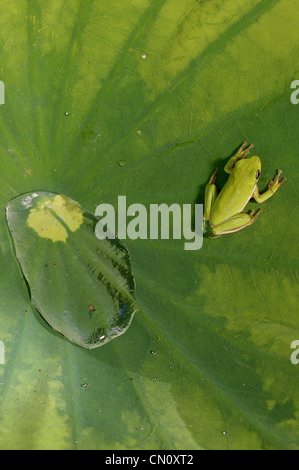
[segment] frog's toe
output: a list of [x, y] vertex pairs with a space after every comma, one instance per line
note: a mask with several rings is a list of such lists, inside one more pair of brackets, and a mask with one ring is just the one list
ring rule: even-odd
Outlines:
[[252, 210], [249, 214], [251, 220], [250, 224], [252, 224], [258, 217], [262, 212], [264, 210], [260, 208], [260, 209], [256, 210], [258, 211]]
[[248, 147], [248, 142], [246, 141], [245, 140], [239, 149], [237, 153], [239, 157], [240, 158], [244, 158], [248, 155], [250, 151], [254, 146], [255, 145], [251, 144]]
[[268, 185], [268, 189], [270, 189], [270, 191], [273, 186], [277, 186], [278, 187], [282, 185], [288, 179], [285, 177], [281, 179], [283, 180], [279, 181], [282, 171], [280, 168], [277, 173], [277, 174], [274, 179], [270, 181]]
[[249, 154], [251, 149], [254, 147], [254, 144], [250, 144], [243, 152], [245, 155], [245, 156]]

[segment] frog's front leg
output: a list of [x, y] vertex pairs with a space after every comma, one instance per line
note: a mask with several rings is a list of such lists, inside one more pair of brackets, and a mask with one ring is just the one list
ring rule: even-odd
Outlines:
[[255, 145], [251, 144], [246, 148], [245, 148], [248, 144], [245, 140], [235, 155], [230, 158], [224, 168], [224, 171], [230, 175], [233, 169], [233, 168], [237, 161], [246, 157], [254, 146]]
[[265, 201], [270, 198], [287, 179], [287, 178], [284, 177], [280, 182], [279, 180], [282, 170], [278, 170], [278, 172], [274, 179], [269, 182], [268, 186], [268, 190], [266, 190], [263, 194], [259, 194], [259, 191], [257, 185], [256, 187], [253, 194], [254, 199], [259, 203], [261, 203]]
[[218, 193], [217, 187], [215, 183], [217, 175], [219, 168], [216, 168], [212, 175], [211, 176], [205, 190], [204, 201], [204, 222], [209, 221], [212, 208], [217, 197]]
[[249, 214], [244, 213], [240, 213], [233, 216], [222, 223], [218, 225], [213, 227], [212, 230], [213, 234], [217, 236], [231, 233], [236, 232], [245, 228], [253, 224], [262, 211], [262, 208], [257, 211], [252, 210]]

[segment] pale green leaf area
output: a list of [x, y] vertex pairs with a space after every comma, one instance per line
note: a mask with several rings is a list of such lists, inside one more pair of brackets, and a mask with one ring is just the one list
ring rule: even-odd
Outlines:
[[[290, 0], [128, 0], [0, 1], [0, 79], [5, 85], [5, 104], [0, 107], [1, 218], [0, 241], [0, 340], [5, 344], [5, 363], [0, 365], [0, 449], [299, 449], [299, 366], [291, 363], [291, 342], [299, 339], [298, 286], [298, 151], [299, 107], [290, 102], [292, 80], [299, 79], [299, 52], [298, 5]], [[40, 191], [63, 194], [93, 213], [99, 203], [117, 204], [118, 195], [126, 195], [128, 204], [176, 203], [183, 204], [203, 203], [204, 188], [216, 166], [220, 167], [217, 183], [221, 189], [227, 178], [223, 166], [244, 140], [255, 144], [254, 153], [261, 157], [262, 171], [259, 186], [262, 192], [280, 167], [288, 180], [263, 207], [263, 212], [253, 226], [234, 234], [206, 240], [199, 251], [184, 251], [184, 240], [122, 240], [130, 255], [136, 286], [136, 299], [139, 309], [126, 333], [99, 348], [90, 351], [68, 341], [46, 323], [31, 303], [29, 290], [16, 257], [5, 216], [6, 203], [20, 195]], [[33, 259], [37, 270], [42, 270], [38, 258]], [[254, 201], [247, 208], [258, 208]]]

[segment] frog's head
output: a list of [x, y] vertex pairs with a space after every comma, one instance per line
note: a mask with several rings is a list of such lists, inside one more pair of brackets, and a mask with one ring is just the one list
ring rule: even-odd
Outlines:
[[236, 163], [235, 167], [237, 170], [239, 180], [248, 181], [253, 182], [257, 182], [260, 176], [261, 172], [261, 162], [258, 156], [252, 156], [252, 157], [241, 159]]

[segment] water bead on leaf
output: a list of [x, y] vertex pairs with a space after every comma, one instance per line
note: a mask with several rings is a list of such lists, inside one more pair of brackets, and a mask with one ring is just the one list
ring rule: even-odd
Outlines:
[[125, 332], [129, 326], [137, 309], [134, 297], [135, 285], [129, 253], [119, 238], [99, 240], [95, 235], [95, 227], [98, 220], [93, 214], [82, 207], [75, 201], [64, 195], [45, 192], [34, 192], [17, 197], [7, 204], [6, 214], [9, 228], [14, 242], [16, 254], [30, 289], [32, 303], [50, 326], [71, 341], [89, 349], [101, 346]]

